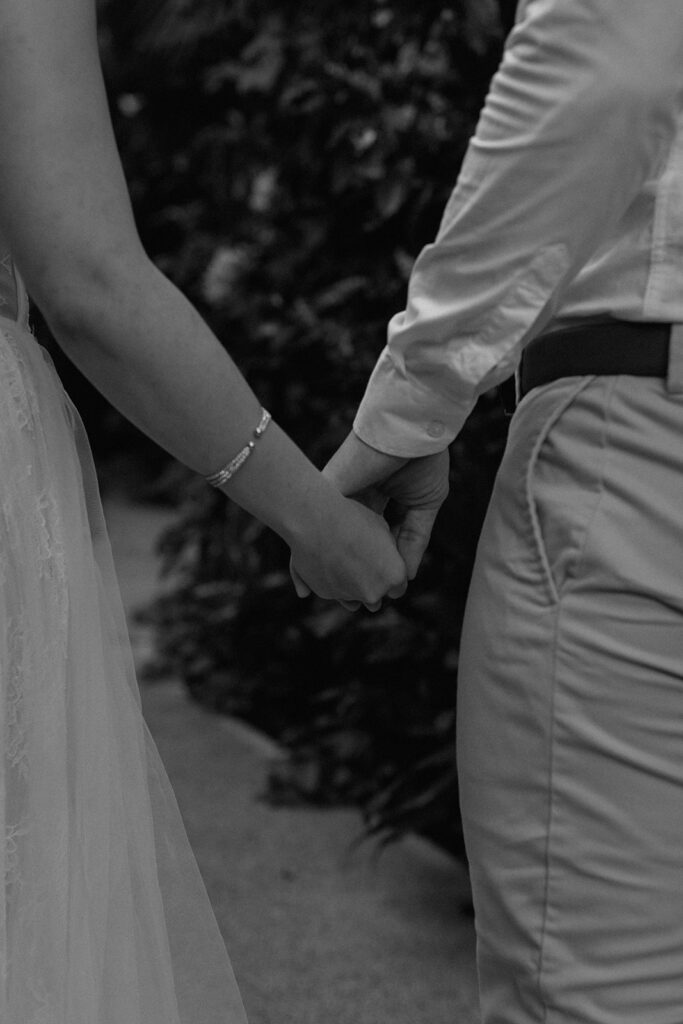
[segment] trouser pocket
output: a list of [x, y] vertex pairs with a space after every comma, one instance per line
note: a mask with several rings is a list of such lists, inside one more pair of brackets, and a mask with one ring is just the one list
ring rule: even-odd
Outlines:
[[601, 501], [608, 436], [610, 399], [616, 378], [602, 377], [565, 378], [538, 389], [527, 396], [527, 404], [521, 403], [518, 411], [521, 427], [531, 428], [533, 440], [525, 472], [525, 507], [536, 556], [551, 601], [557, 603], [565, 586], [579, 575], [592, 521]]

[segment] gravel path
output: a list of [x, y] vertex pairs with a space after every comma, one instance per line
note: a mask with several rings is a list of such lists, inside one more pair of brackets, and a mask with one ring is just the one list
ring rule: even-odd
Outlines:
[[[478, 1020], [472, 920], [459, 909], [468, 895], [463, 869], [440, 851], [416, 838], [400, 843], [377, 858], [371, 845], [350, 848], [360, 829], [359, 815], [352, 811], [270, 807], [260, 799], [268, 760], [279, 752], [269, 739], [236, 721], [212, 714], [189, 700], [179, 681], [141, 683], [142, 708], [174, 787], [192, 845], [235, 968], [251, 1024], [476, 1024]], [[150, 598], [159, 587], [153, 542], [169, 518], [169, 513], [108, 497], [105, 510], [125, 606], [129, 611]], [[145, 630], [130, 623], [132, 643], [139, 664], [150, 650], [151, 637]]]

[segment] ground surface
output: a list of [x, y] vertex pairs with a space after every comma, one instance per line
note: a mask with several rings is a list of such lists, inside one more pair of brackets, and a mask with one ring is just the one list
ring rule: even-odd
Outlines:
[[[457, 862], [417, 839], [399, 844], [376, 860], [372, 845], [350, 848], [360, 829], [359, 815], [345, 810], [273, 809], [260, 800], [267, 763], [279, 751], [268, 739], [237, 722], [210, 713], [189, 700], [181, 683], [171, 680], [141, 684], [142, 708], [175, 790], [187, 830], [235, 968], [251, 1024], [478, 1024], [472, 919], [458, 910], [467, 897], [467, 882]], [[128, 611], [150, 599], [159, 586], [153, 541], [168, 520], [168, 513], [109, 497], [105, 509], [125, 606]], [[150, 635], [129, 620], [133, 647], [140, 664], [150, 650]]]

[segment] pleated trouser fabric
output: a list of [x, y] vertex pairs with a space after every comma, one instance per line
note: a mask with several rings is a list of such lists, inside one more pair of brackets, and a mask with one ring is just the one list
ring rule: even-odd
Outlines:
[[516, 411], [479, 544], [463, 629], [459, 674], [457, 753], [462, 813], [473, 888], [483, 1024], [680, 1024], [683, 1020], [683, 394], [670, 381], [626, 376], [564, 378], [530, 391]]

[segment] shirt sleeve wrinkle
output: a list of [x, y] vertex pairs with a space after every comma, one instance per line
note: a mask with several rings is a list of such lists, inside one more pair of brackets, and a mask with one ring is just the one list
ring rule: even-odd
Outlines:
[[458, 332], [457, 344], [445, 343], [438, 338], [422, 339], [419, 345], [405, 347], [402, 353], [405, 375], [445, 397], [450, 397], [459, 402], [473, 402], [480, 390], [480, 382], [502, 361], [511, 375], [519, 358], [520, 344], [523, 340], [529, 318], [537, 316], [547, 300], [547, 295], [566, 271], [568, 260], [566, 249], [561, 245], [543, 247], [525, 271], [520, 273], [501, 297], [496, 308], [475, 333]]
[[[683, 1], [674, 0], [530, 0], [512, 32], [435, 240], [418, 255], [411, 277], [406, 311], [390, 321], [386, 351], [404, 374], [402, 390], [414, 385], [422, 401], [405, 404], [427, 424], [436, 408], [442, 416], [445, 395], [463, 406], [498, 380], [497, 367], [507, 372], [519, 356], [514, 352], [547, 322], [563, 291], [619, 221], [657, 166], [675, 130], [678, 98], [683, 76]], [[363, 424], [387, 401], [393, 375], [374, 374], [361, 407]], [[416, 439], [420, 428], [414, 421], [405, 429]]]

